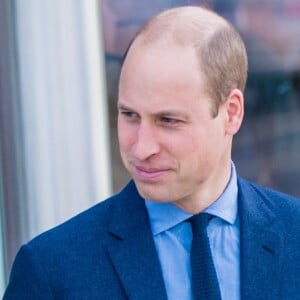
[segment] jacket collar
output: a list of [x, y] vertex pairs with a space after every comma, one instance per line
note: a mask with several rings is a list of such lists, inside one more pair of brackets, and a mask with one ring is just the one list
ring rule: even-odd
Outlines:
[[[281, 272], [280, 258], [282, 250], [283, 240], [282, 236], [279, 234], [282, 230], [280, 222], [276, 217], [271, 207], [272, 205], [263, 189], [253, 185], [240, 178], [238, 179], [239, 191], [238, 199], [239, 203], [240, 226], [241, 238], [241, 299], [280, 299], [279, 288]], [[271, 286], [276, 287], [274, 290]]]
[[113, 201], [108, 217], [107, 230], [111, 241], [107, 246], [109, 255], [122, 284], [129, 299], [156, 299], [167, 300], [162, 274], [151, 231], [149, 219], [146, 209], [144, 200], [139, 195], [133, 182], [130, 182], [120, 194], [116, 196], [116, 201]]

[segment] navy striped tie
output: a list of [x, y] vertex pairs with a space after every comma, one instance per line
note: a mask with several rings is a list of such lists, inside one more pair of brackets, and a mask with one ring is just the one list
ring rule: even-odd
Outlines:
[[191, 251], [191, 258], [192, 280], [192, 288], [195, 300], [221, 300], [220, 291], [217, 276], [212, 257], [206, 228], [211, 215], [205, 213], [201, 213], [196, 215], [189, 219], [192, 225], [193, 237]]

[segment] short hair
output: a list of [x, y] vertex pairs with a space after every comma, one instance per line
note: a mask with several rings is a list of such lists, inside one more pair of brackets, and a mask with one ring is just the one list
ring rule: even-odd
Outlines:
[[204, 80], [205, 90], [213, 100], [213, 116], [217, 116], [219, 106], [229, 95], [232, 89], [237, 88], [243, 92], [246, 85], [248, 64], [245, 46], [239, 34], [229, 22], [219, 15], [205, 8], [197, 6], [182, 6], [163, 11], [149, 19], [140, 29], [129, 45], [124, 57], [125, 61], [128, 52], [133, 44], [138, 40], [144, 43], [152, 43], [163, 39], [184, 46], [191, 46], [195, 49], [199, 64], [199, 68]]

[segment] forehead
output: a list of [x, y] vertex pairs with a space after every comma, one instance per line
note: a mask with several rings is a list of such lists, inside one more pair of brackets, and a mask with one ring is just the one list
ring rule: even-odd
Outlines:
[[159, 37], [152, 40], [144, 39], [142, 35], [135, 40], [128, 51], [128, 53], [125, 62], [129, 60], [133, 57], [136, 59], [139, 55], [147, 57], [146, 54], [156, 54], [165, 55], [166, 53], [170, 54], [167, 56], [171, 59], [173, 58], [173, 54], [180, 58], [185, 60], [189, 58], [191, 63], [196, 58], [195, 47], [192, 46], [191, 43], [183, 43], [174, 38], [171, 34], [164, 34], [163, 37]]
[[144, 43], [138, 40], [132, 46], [129, 51], [122, 67], [120, 79], [120, 90], [124, 87], [129, 88], [139, 87], [140, 84], [144, 87], [161, 83], [160, 86], [168, 86], [172, 84], [174, 88], [183, 86], [195, 84], [199, 87], [202, 78], [198, 61], [195, 50], [190, 46], [185, 46], [179, 45], [174, 42], [167, 40], [160, 40], [153, 43]]
[[192, 47], [173, 44], [162, 41], [161, 42], [152, 44], [136, 44], [131, 48], [123, 65], [121, 73], [119, 88], [119, 103], [123, 104], [135, 110], [144, 110], [151, 111], [175, 109], [184, 111], [189, 110], [195, 105], [199, 106], [201, 99], [206, 99], [203, 87], [203, 82], [195, 51]]

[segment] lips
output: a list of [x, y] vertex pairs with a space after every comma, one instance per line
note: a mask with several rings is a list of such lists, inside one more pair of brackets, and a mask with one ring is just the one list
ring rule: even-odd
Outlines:
[[136, 166], [135, 168], [135, 172], [137, 177], [142, 180], [152, 180], [157, 179], [164, 175], [170, 169], [162, 168], [148, 168], [140, 166]]

